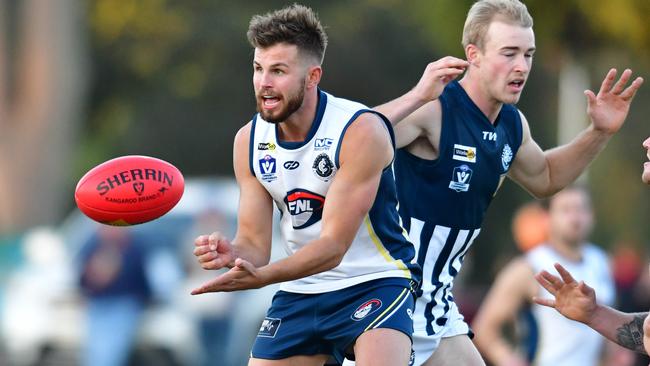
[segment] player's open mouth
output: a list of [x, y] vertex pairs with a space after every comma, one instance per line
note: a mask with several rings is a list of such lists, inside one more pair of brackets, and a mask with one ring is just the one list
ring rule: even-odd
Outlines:
[[522, 79], [517, 79], [519, 80], [514, 80], [508, 83], [508, 86], [517, 91], [521, 91], [523, 88], [525, 81]]
[[274, 108], [279, 104], [280, 100], [281, 99], [274, 96], [262, 96], [263, 104], [264, 108], [266, 109], [270, 109]]

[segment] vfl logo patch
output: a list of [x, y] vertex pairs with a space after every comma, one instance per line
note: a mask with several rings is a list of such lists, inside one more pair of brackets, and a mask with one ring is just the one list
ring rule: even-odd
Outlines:
[[303, 229], [321, 220], [325, 198], [324, 196], [302, 189], [297, 189], [289, 192], [284, 199], [285, 204], [291, 216], [292, 222], [293, 229]]
[[257, 149], [260, 150], [271, 150], [271, 151], [275, 150], [276, 146], [274, 143], [258, 143], [258, 145]]
[[314, 149], [318, 151], [319, 150], [328, 150], [331, 146], [333, 143], [333, 139], [329, 138], [323, 138], [321, 139], [316, 139], [314, 145]]
[[335, 171], [335, 167], [332, 161], [326, 153], [320, 153], [316, 158], [313, 163], [312, 168], [315, 174], [321, 179], [326, 182], [330, 180]]
[[449, 188], [454, 190], [457, 192], [466, 192], [468, 191], [472, 174], [472, 170], [466, 165], [462, 165], [454, 168], [452, 176], [452, 180], [450, 181]]
[[508, 171], [510, 164], [513, 158], [513, 154], [512, 150], [508, 144], [505, 144], [502, 153], [501, 160], [504, 171]]
[[270, 318], [266, 317], [263, 321], [258, 333], [258, 337], [274, 338], [281, 324], [281, 319], [275, 318]]
[[286, 161], [283, 165], [284, 168], [288, 170], [293, 170], [298, 168], [300, 164], [298, 161]]
[[134, 182], [133, 184], [133, 188], [137, 195], [140, 196], [141, 196], [144, 191], [144, 183], [142, 182]]
[[382, 307], [382, 302], [378, 299], [372, 299], [360, 305], [354, 312], [351, 316], [351, 319], [355, 321], [359, 321], [378, 310]]
[[453, 155], [453, 159], [466, 162], [475, 163], [476, 161], [476, 148], [462, 145], [458, 144], [454, 144]]
[[265, 155], [259, 162], [260, 170], [262, 174], [262, 180], [267, 182], [271, 182], [277, 178], [276, 171], [276, 159], [269, 155]]

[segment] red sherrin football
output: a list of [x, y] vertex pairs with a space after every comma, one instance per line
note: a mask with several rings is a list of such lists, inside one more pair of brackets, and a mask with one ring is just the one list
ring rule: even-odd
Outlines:
[[180, 171], [173, 165], [165, 161], [151, 157], [134, 155], [115, 158], [96, 166], [84, 175], [77, 184], [75, 192], [75, 200], [78, 207], [85, 215], [100, 223], [119, 226], [135, 225], [153, 220], [163, 215], [172, 209], [182, 197], [184, 189], [184, 179]]

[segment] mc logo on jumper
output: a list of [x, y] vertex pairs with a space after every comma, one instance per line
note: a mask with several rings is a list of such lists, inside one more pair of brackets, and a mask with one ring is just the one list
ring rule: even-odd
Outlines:
[[316, 139], [315, 141], [314, 148], [316, 150], [326, 150], [330, 148], [333, 143], [333, 139], [329, 138], [324, 138], [320, 139]]
[[293, 228], [296, 229], [303, 229], [321, 220], [325, 197], [309, 191], [301, 189], [296, 189], [291, 191], [290, 191], [284, 199], [285, 204], [288, 210], [291, 215]]
[[259, 164], [262, 175], [262, 180], [269, 182], [273, 181], [277, 178], [276, 171], [276, 159], [269, 155], [265, 155], [262, 159], [259, 159]]
[[462, 165], [454, 168], [452, 176], [452, 180], [450, 181], [449, 188], [454, 190], [457, 192], [466, 192], [468, 191], [472, 174], [472, 170], [466, 165]]

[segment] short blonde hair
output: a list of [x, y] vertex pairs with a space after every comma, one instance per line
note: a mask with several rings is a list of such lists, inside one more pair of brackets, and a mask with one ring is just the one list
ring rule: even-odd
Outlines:
[[533, 25], [533, 20], [527, 9], [526, 5], [518, 0], [478, 0], [470, 9], [467, 16], [463, 31], [462, 44], [464, 48], [469, 44], [473, 44], [482, 50], [485, 44], [487, 31], [489, 26], [496, 18], [500, 21], [510, 24], [517, 25], [530, 29]]

